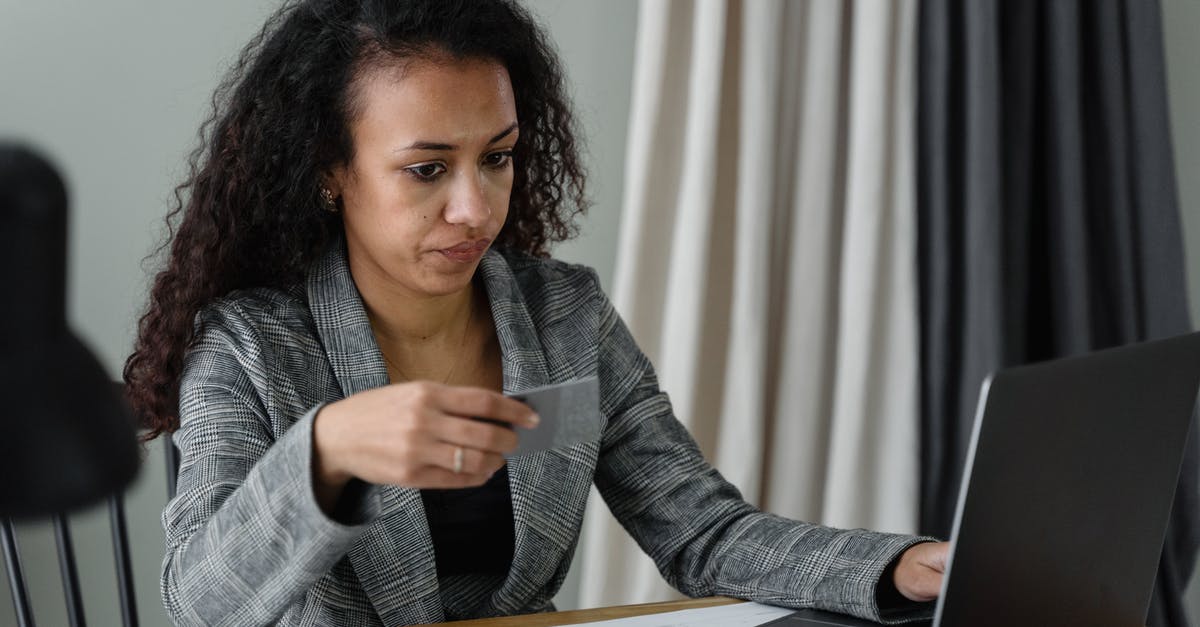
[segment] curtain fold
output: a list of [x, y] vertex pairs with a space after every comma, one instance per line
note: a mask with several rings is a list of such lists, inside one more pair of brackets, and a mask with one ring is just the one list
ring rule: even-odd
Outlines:
[[[916, 0], [770, 3], [728, 0], [671, 1], [641, 3], [623, 212], [613, 301], [655, 367], [681, 421], [688, 426], [707, 456], [749, 501], [780, 515], [839, 526], [914, 532], [917, 524], [918, 354], [915, 259], [914, 119]], [[585, 522], [581, 606], [653, 601], [676, 595], [594, 496]]]
[[[1190, 328], [1183, 271], [1183, 253], [1166, 105], [1163, 47], [1158, 2], [1139, 0], [973, 0], [923, 0], [919, 18], [918, 191], [920, 266], [922, 416], [921, 531], [945, 536], [949, 531], [980, 382], [993, 369], [1187, 332]], [[1197, 502], [1197, 457], [1194, 437], [1189, 443], [1151, 608], [1149, 625], [1187, 625], [1180, 597], [1195, 561], [1200, 513]]]

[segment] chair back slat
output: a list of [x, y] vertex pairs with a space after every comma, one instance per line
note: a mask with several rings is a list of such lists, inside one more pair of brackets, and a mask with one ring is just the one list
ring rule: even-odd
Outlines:
[[[118, 494], [109, 498], [108, 502], [122, 623], [126, 627], [138, 627], [138, 622], [126, 518], [122, 496]], [[85, 627], [86, 623], [75, 558], [66, 514], [53, 515], [58, 556], [69, 623], [73, 627]], [[9, 519], [4, 518], [0, 520], [0, 538], [18, 625], [22, 627], [35, 627], [34, 619], [13, 526]]]
[[120, 601], [123, 623], [124, 627], [137, 627], [138, 623], [136, 608], [126, 520], [122, 494], [115, 494], [109, 498], [109, 509]]
[[[109, 497], [108, 504], [114, 558], [122, 622], [125, 627], [138, 627], [138, 620], [126, 516], [123, 495], [119, 493]], [[85, 627], [86, 623], [75, 555], [67, 515], [62, 513], [53, 516], [59, 564], [69, 623], [73, 627]], [[33, 627], [35, 623], [27, 585], [21, 563], [14, 528], [10, 519], [0, 517], [0, 540], [18, 624], [21, 627]], [[179, 466], [179, 452], [167, 436], [163, 443], [166, 454], [168, 495], [173, 498], [176, 492], [176, 478]], [[114, 388], [123, 399], [124, 394], [123, 383], [115, 381]]]
[[69, 623], [73, 627], [85, 627], [86, 623], [73, 546], [68, 525], [68, 520], [65, 514], [56, 514], [53, 518], [58, 557]]
[[12, 523], [8, 518], [0, 518], [0, 543], [3, 547], [4, 558], [19, 627], [31, 627], [35, 625], [28, 593]]
[[179, 451], [173, 443], [169, 434], [162, 436], [166, 462], [166, 466], [168, 498], [172, 499], [176, 496], [177, 490], [177, 478], [180, 462], [180, 458]]

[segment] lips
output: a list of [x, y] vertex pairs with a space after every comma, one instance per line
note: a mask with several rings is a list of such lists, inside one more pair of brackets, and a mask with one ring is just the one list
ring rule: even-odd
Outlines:
[[447, 258], [454, 261], [463, 262], [470, 262], [479, 259], [487, 249], [490, 243], [489, 239], [484, 238], [477, 240], [461, 242], [449, 248], [440, 249], [439, 252]]

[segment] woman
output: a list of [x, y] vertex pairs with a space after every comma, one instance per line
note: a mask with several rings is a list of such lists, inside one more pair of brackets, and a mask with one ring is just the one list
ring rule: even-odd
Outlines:
[[[182, 214], [124, 374], [131, 398], [155, 434], [172, 431], [182, 453], [178, 495], [163, 512], [168, 544], [162, 579], [163, 602], [176, 622], [191, 624], [404, 624], [548, 610], [569, 566], [592, 482], [672, 584], [690, 596], [724, 594], [787, 605], [816, 606], [877, 618], [883, 610], [908, 611], [937, 594], [945, 548], [913, 537], [826, 529], [757, 512], [709, 466], [674, 415], [651, 370], [589, 270], [545, 259], [548, 244], [570, 236], [572, 212], [582, 209], [584, 178], [558, 61], [528, 13], [510, 1], [314, 0], [284, 7], [247, 48], [223, 89], [175, 213]], [[604, 427], [600, 441], [504, 460], [522, 430], [538, 422], [527, 407], [501, 394], [598, 375]]]

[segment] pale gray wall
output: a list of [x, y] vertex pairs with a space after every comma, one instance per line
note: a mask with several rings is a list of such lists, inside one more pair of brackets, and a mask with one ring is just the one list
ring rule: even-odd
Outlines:
[[[200, 122], [207, 116], [210, 94], [227, 67], [279, 0], [156, 1], [0, 0], [0, 137], [25, 139], [55, 158], [67, 177], [71, 192], [69, 318], [115, 379], [131, 346], [136, 316], [143, 305], [147, 279], [141, 261], [159, 240], [161, 224]], [[530, 0], [527, 5], [542, 18], [562, 53], [590, 150], [592, 195], [597, 204], [582, 225], [582, 237], [558, 249], [557, 256], [596, 267], [605, 285], [611, 280], [623, 177], [623, 165], [637, 9], [636, 0], [612, 1]], [[143, 625], [166, 624], [157, 591], [163, 541], [158, 517], [166, 497], [161, 447], [155, 442], [147, 452], [147, 462], [127, 497], [138, 605]], [[119, 616], [106, 510], [96, 509], [72, 517], [87, 617], [92, 625], [117, 624]], [[39, 624], [66, 624], [51, 531], [45, 524], [22, 524], [17, 530]], [[0, 627], [16, 624], [6, 581], [0, 582]], [[559, 604], [571, 606], [576, 595], [568, 584]]]
[[[1168, 92], [1179, 195], [1187, 260], [1186, 264], [1190, 305], [1194, 326], [1200, 326], [1200, 64], [1196, 63], [1200, 55], [1200, 41], [1196, 38], [1200, 30], [1200, 0], [1164, 0], [1162, 4], [1166, 56], [1168, 76]], [[1193, 577], [1187, 596], [1188, 610], [1194, 624], [1200, 621], [1200, 577]]]

